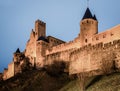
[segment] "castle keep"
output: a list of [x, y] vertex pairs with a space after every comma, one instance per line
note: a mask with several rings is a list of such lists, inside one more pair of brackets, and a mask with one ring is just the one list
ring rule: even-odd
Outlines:
[[71, 74], [74, 74], [82, 72], [96, 71], [101, 70], [101, 66], [103, 62], [104, 61], [108, 61], [111, 65], [114, 61], [117, 66], [117, 68], [120, 68], [120, 25], [118, 25], [104, 32], [100, 33], [98, 33], [98, 22], [96, 16], [92, 14], [89, 8], [87, 8], [83, 17], [80, 23], [80, 32], [76, 38], [72, 41], [66, 43], [65, 41], [59, 39], [52, 36], [46, 36], [46, 23], [40, 20], [37, 20], [35, 23], [35, 27], [31, 32], [29, 40], [27, 41], [26, 48], [24, 51], [25, 52], [20, 52], [20, 50], [18, 48], [14, 54], [14, 57], [12, 62], [8, 65], [8, 69], [5, 69], [3, 74], [3, 78], [4, 80], [9, 78], [15, 75], [16, 74], [21, 72], [21, 65], [24, 64], [24, 60], [26, 60], [26, 57], [29, 58], [29, 62], [33, 65], [32, 66], [37, 68], [38, 69], [42, 68], [46, 65], [50, 65], [51, 64], [55, 61], [63, 61], [70, 64], [68, 72]]

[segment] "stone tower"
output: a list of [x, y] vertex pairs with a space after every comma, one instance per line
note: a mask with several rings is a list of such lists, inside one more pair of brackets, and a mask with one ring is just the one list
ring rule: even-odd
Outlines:
[[37, 39], [36, 50], [36, 67], [39, 68], [43, 67], [45, 62], [45, 58], [46, 50], [48, 47], [48, 43], [47, 39], [43, 37], [39, 37], [38, 41]]
[[81, 45], [84, 45], [90, 42], [89, 41], [88, 39], [92, 36], [98, 33], [98, 24], [95, 14], [93, 17], [92, 14], [89, 8], [87, 8], [85, 13], [80, 23], [80, 39]]
[[36, 40], [38, 40], [38, 38], [42, 36], [42, 37], [46, 37], [46, 23], [43, 22], [39, 20], [38, 19], [35, 23], [35, 32]]
[[35, 63], [37, 64], [35, 64], [37, 68], [39, 68], [43, 67], [45, 59], [45, 52], [48, 46], [46, 45], [48, 45], [48, 41], [46, 37], [46, 23], [43, 22], [39, 20], [38, 19], [35, 23], [35, 29], [36, 43], [36, 62]]
[[15, 62], [17, 62], [21, 59], [19, 59], [21, 55], [21, 53], [19, 49], [19, 47], [14, 54], [13, 62], [14, 61]]

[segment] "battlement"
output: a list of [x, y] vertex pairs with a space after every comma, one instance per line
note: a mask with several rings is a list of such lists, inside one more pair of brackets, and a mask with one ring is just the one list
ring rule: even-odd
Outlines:
[[80, 24], [81, 25], [94, 24], [94, 22], [98, 22], [93, 19], [85, 19], [81, 21]]
[[76, 47], [75, 43], [76, 44], [78, 44], [74, 41], [68, 41], [70, 42], [60, 44], [56, 46], [53, 46], [53, 47], [46, 50], [46, 55], [53, 54], [54, 53], [63, 51], [71, 49]]
[[114, 27], [105, 31], [106, 32], [102, 32], [93, 36], [92, 37], [92, 43], [93, 45], [99, 43], [99, 42], [108, 43], [108, 42], [120, 39], [120, 35], [119, 37], [120, 33], [120, 25], [118, 25]]
[[47, 24], [45, 23], [41, 20], [40, 21], [39, 19], [34, 22], [37, 23], [40, 25], [45, 26]]
[[[78, 73], [88, 71], [92, 71], [100, 68], [101, 62], [102, 61], [110, 61], [113, 57], [114, 55], [111, 56], [111, 54], [116, 54], [117, 62], [115, 63], [119, 64], [119, 69], [120, 67], [120, 25], [118, 25], [106, 31], [99, 33], [98, 32], [98, 22], [95, 15], [93, 16], [89, 8], [88, 7], [80, 23], [80, 32], [78, 36], [74, 39], [73, 40], [66, 43], [66, 42], [51, 36], [46, 36], [46, 23], [39, 19], [35, 21], [35, 25], [34, 30], [32, 29], [28, 43], [27, 41], [25, 52], [20, 52], [19, 47], [13, 55], [14, 57], [12, 61], [13, 62], [8, 65], [8, 69], [5, 69], [3, 75], [3, 79], [7, 79], [13, 76], [17, 73], [21, 72], [21, 64], [25, 62], [24, 58], [28, 58], [30, 63], [35, 67], [38, 69], [44, 67], [44, 66], [47, 62], [47, 64], [53, 63], [53, 61], [62, 61], [71, 63], [73, 62], [72, 66], [69, 66], [72, 68], [68, 71], [72, 74], [74, 73]], [[70, 70], [73, 69], [72, 71]]]
[[84, 46], [77, 49], [72, 52], [71, 53], [70, 55], [74, 54], [81, 51], [89, 51], [100, 50], [104, 50], [108, 49], [112, 47], [116, 48], [120, 47], [120, 39], [119, 39], [117, 40], [116, 40], [106, 43], [101, 42], [93, 45], [89, 44]]

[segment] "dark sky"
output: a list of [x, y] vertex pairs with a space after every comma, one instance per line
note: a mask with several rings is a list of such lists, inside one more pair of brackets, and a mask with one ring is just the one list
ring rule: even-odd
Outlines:
[[[87, 7], [87, 0], [0, 0], [0, 73], [12, 60], [13, 54], [16, 50], [18, 47], [23, 51], [25, 48], [26, 43], [29, 38], [30, 33], [34, 25], [35, 20], [39, 19], [44, 21], [47, 25], [46, 32], [47, 30], [47, 35], [51, 35], [53, 36], [61, 39], [67, 41], [73, 40], [78, 35], [79, 31], [79, 25], [80, 21], [82, 18]], [[99, 24], [99, 32], [103, 31], [117, 25], [118, 24], [120, 24], [120, 0], [90, 0], [89, 5], [89, 7], [93, 14], [96, 14]]]

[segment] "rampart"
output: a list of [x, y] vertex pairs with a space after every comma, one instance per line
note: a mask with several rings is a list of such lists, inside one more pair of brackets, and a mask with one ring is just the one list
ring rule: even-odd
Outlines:
[[59, 52], [66, 51], [72, 49], [81, 47], [79, 46], [80, 44], [80, 42], [76, 41], [71, 41], [67, 43], [63, 43], [59, 45], [53, 47], [46, 50], [46, 55], [47, 55]]
[[108, 62], [108, 65], [114, 61], [118, 69], [119, 67], [120, 69], [120, 53], [119, 55], [120, 51], [120, 38], [119, 40], [115, 40], [111, 42], [103, 44], [102, 42], [97, 44], [93, 45], [90, 44], [75, 50], [74, 51], [70, 53], [70, 69], [69, 67], [70, 74], [74, 74], [84, 72], [94, 71], [97, 70], [102, 71], [102, 69], [101, 69], [103, 65], [102, 63], [105, 61]]
[[105, 31], [95, 35], [92, 37], [92, 45], [94, 45], [100, 42], [107, 43], [111, 41], [117, 40], [120, 39], [120, 25], [118, 25], [114, 27]]
[[13, 75], [14, 77], [14, 63], [12, 62], [8, 65], [8, 69], [4, 69], [3, 76], [4, 81], [5, 80], [12, 77]]
[[[111, 41], [113, 41], [119, 39], [120, 39], [120, 25], [116, 26], [104, 32], [97, 34], [93, 35], [92, 37], [88, 38], [88, 42], [83, 46], [91, 44], [92, 45], [98, 44], [102, 42], [103, 43], [107, 43]], [[81, 48], [82, 46], [81, 47], [80, 37], [78, 36], [77, 38], [72, 41], [68, 42], [69, 43], [64, 43], [50, 48], [46, 50], [46, 55], [52, 54], [55, 53], [67, 50], [75, 48]]]

